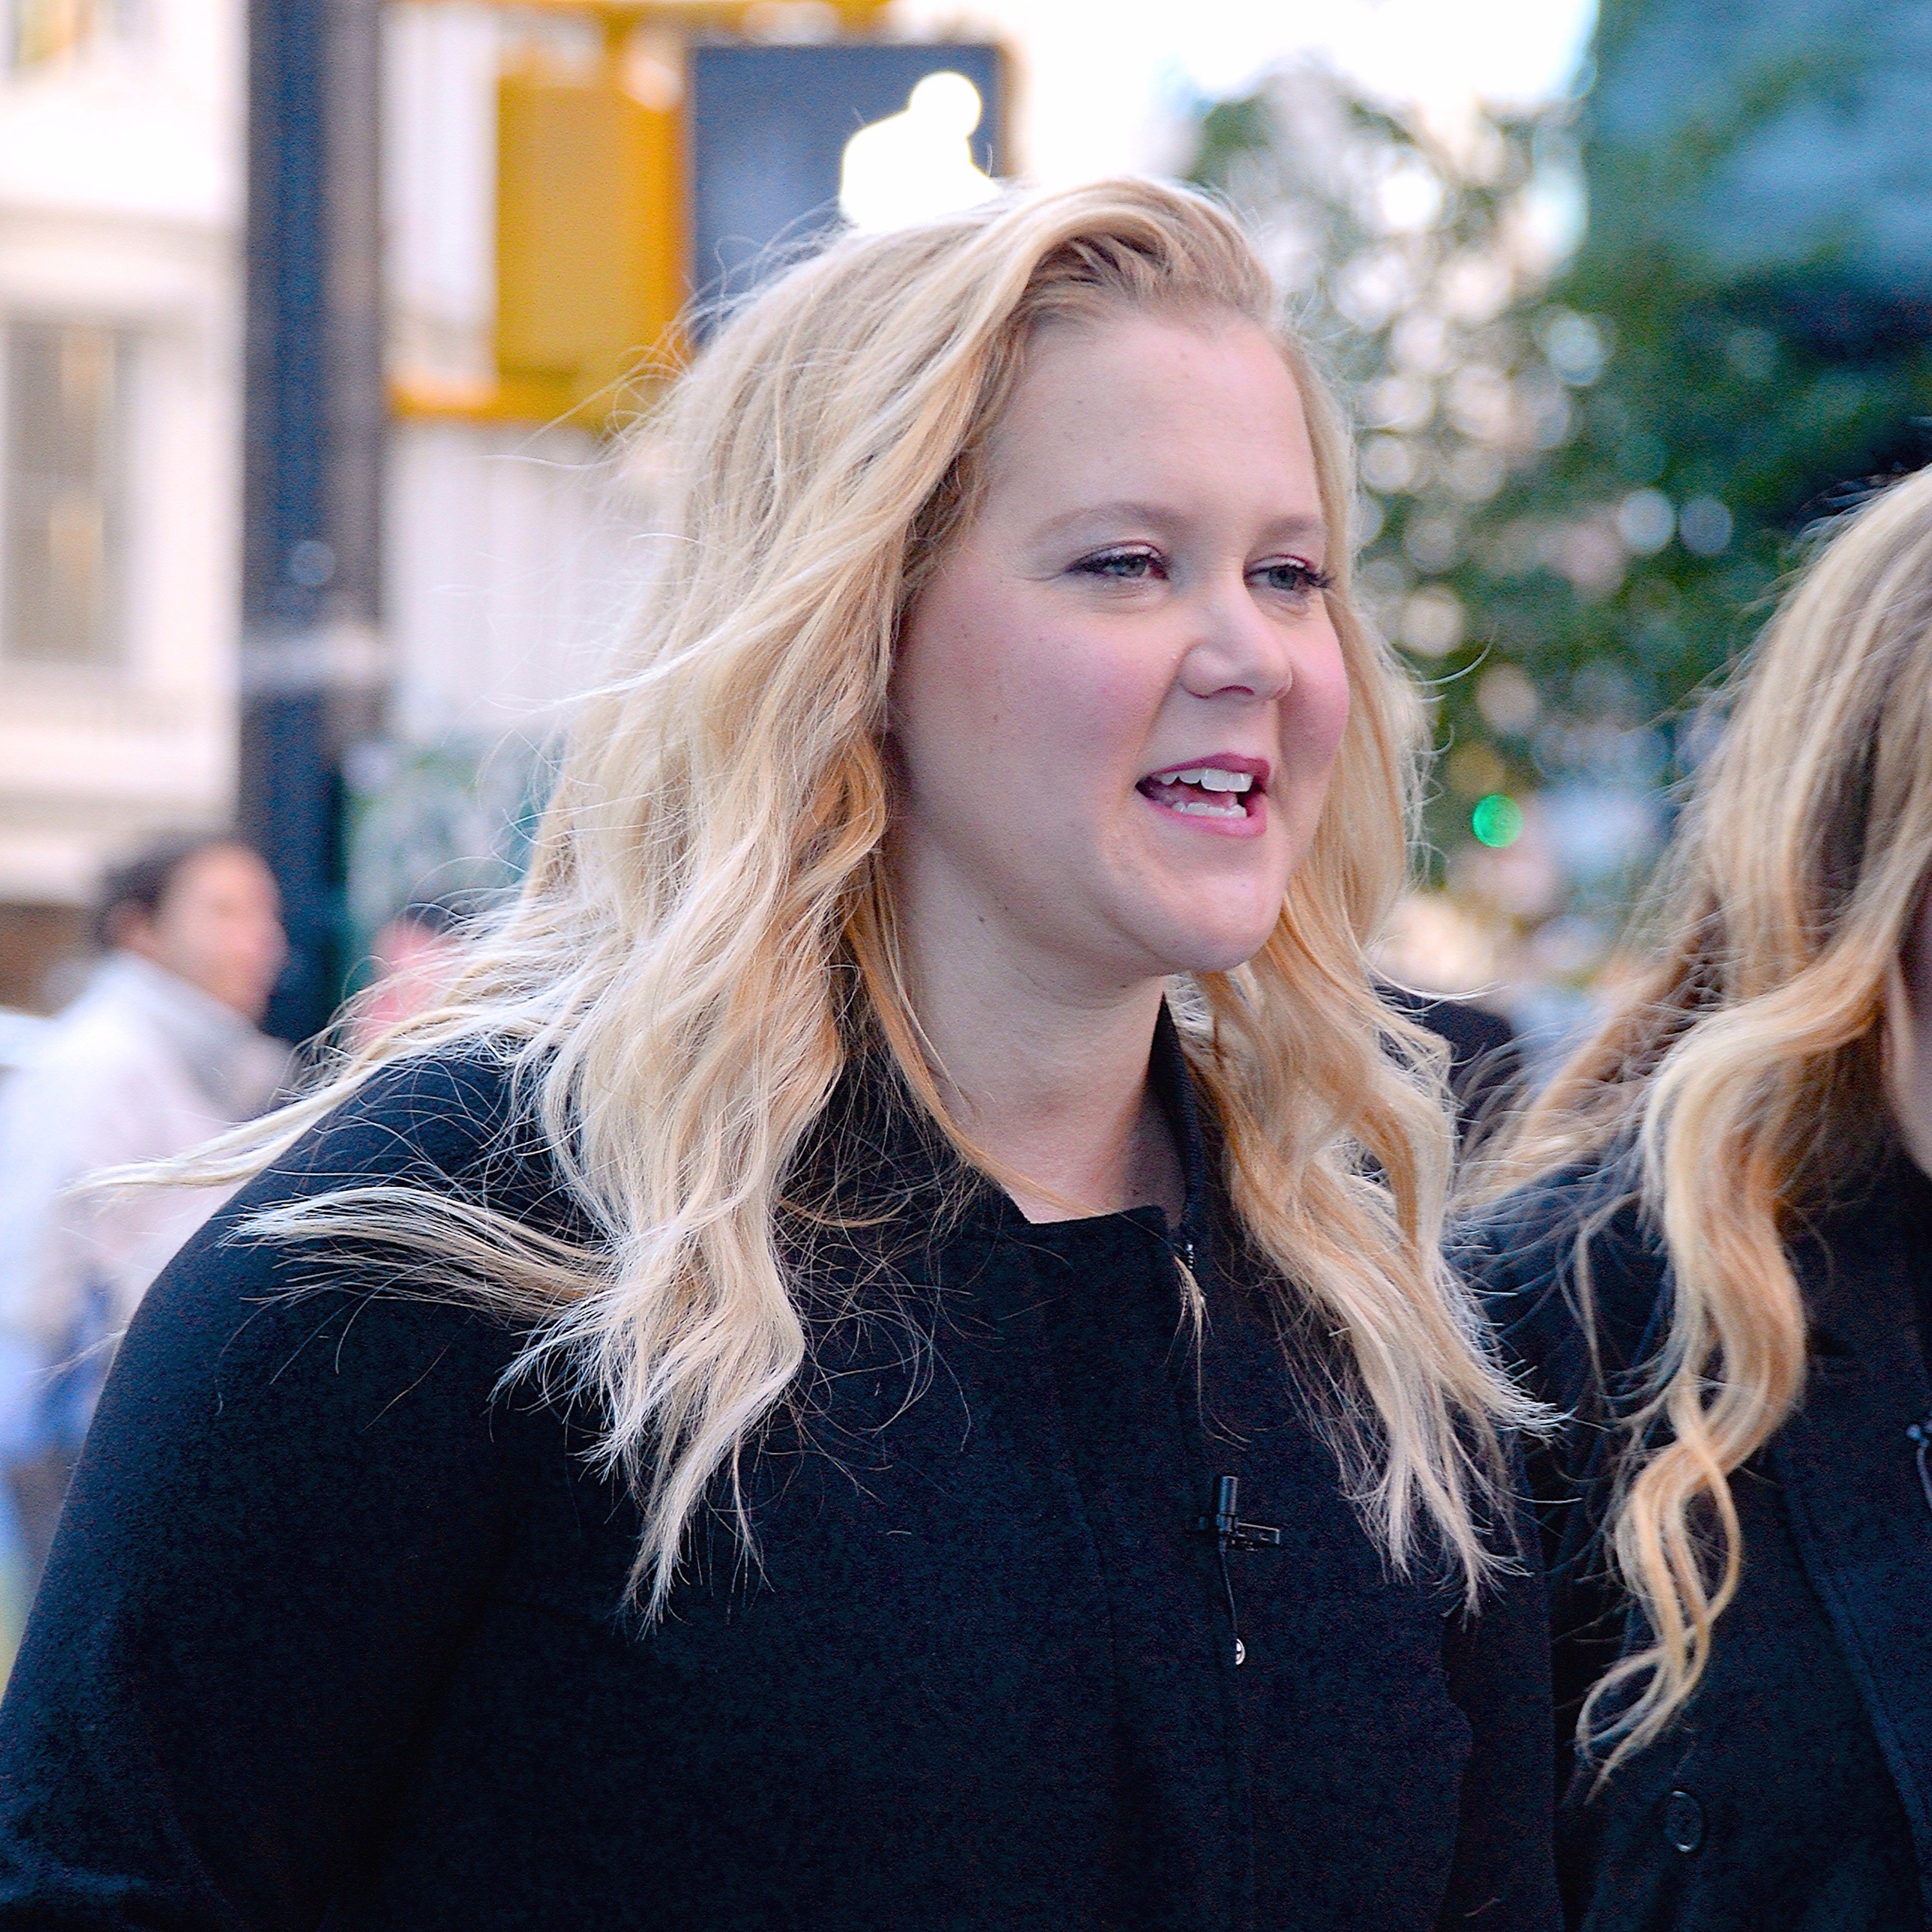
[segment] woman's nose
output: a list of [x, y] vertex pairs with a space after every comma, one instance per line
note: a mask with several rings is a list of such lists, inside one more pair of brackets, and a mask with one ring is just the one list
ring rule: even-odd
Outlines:
[[1191, 694], [1203, 698], [1243, 695], [1263, 703], [1282, 697], [1293, 684], [1293, 658], [1286, 625], [1260, 608], [1251, 588], [1244, 578], [1232, 586], [1222, 584], [1204, 588], [1193, 614], [1196, 634], [1181, 664], [1180, 682]]

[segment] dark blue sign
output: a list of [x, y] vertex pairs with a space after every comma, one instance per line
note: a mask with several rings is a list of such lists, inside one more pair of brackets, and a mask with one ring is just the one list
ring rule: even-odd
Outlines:
[[688, 110], [693, 288], [707, 302], [742, 292], [813, 245], [839, 219], [838, 202], [847, 144], [860, 130], [904, 114], [918, 83], [938, 73], [962, 76], [978, 94], [978, 124], [965, 138], [974, 166], [989, 176], [1002, 171], [1004, 98], [1000, 50], [992, 45], [886, 43], [776, 46], [700, 45], [692, 52]]

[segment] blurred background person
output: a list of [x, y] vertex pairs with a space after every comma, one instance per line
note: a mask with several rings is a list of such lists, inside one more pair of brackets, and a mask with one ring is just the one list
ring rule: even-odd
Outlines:
[[351, 1049], [358, 1052], [395, 1024], [416, 1016], [436, 1002], [452, 981], [463, 959], [462, 914], [457, 904], [446, 898], [412, 902], [378, 929], [370, 943], [373, 980], [349, 1011], [347, 1023]]
[[106, 955], [82, 996], [44, 1030], [0, 1091], [0, 1458], [32, 1586], [44, 1558], [67, 1481], [116, 1338], [156, 1274], [223, 1198], [212, 1190], [74, 1195], [74, 1185], [100, 1169], [176, 1155], [262, 1111], [290, 1065], [286, 1048], [257, 1030], [286, 955], [277, 886], [259, 854], [230, 835], [173, 837], [109, 874], [98, 899], [94, 936]]

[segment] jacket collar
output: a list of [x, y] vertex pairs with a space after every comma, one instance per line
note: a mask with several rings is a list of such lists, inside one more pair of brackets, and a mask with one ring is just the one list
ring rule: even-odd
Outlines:
[[1198, 1272], [1209, 1253], [1216, 1203], [1205, 1128], [1195, 1084], [1176, 1023], [1165, 1000], [1159, 1011], [1150, 1052], [1148, 1079], [1155, 1100], [1167, 1121], [1181, 1166], [1184, 1185], [1183, 1212], [1177, 1222], [1156, 1205], [1138, 1207], [1111, 1214], [1042, 1223], [1030, 1222], [1004, 1192], [988, 1181], [982, 1191], [988, 1220], [1000, 1232], [1039, 1241], [1047, 1228], [1060, 1230], [1062, 1240], [1100, 1234], [1109, 1227], [1130, 1223], [1186, 1258]]
[[1165, 999], [1158, 1014], [1150, 1060], [1150, 1079], [1158, 1103], [1166, 1116], [1183, 1167], [1185, 1204], [1177, 1232], [1204, 1252], [1210, 1228], [1210, 1165], [1193, 1073], [1186, 1059], [1178, 1028]]
[[[990, 1234], [1020, 1232], [1030, 1226], [1010, 1198], [992, 1180], [967, 1173], [946, 1139], [909, 1094], [896, 1069], [875, 1054], [850, 1065], [800, 1162], [803, 1196], [835, 1198], [850, 1208], [937, 1223], [940, 1228], [974, 1226]], [[1155, 1098], [1168, 1120], [1184, 1171], [1185, 1206], [1175, 1226], [1157, 1207], [1130, 1209], [1121, 1215], [1090, 1217], [1093, 1223], [1129, 1220], [1179, 1249], [1191, 1245], [1197, 1268], [1209, 1252], [1210, 1230], [1216, 1219], [1213, 1162], [1192, 1074], [1175, 1022], [1163, 1000], [1151, 1042], [1148, 1072]]]

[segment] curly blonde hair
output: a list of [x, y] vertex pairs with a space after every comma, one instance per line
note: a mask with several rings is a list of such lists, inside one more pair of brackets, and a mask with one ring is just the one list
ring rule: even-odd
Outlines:
[[[1652, 1637], [1594, 1687], [1579, 1732], [1610, 1767], [1659, 1735], [1691, 1695], [1709, 1658], [1715, 1622], [1736, 1594], [1744, 1552], [1730, 1480], [1788, 1418], [1802, 1393], [1806, 1317], [1786, 1244], [1803, 1216], [1866, 1178], [1893, 1135], [1886, 1102], [1886, 1006], [1932, 854], [1932, 470], [1890, 488], [1849, 518], [1792, 586], [1730, 692], [1734, 709], [1720, 748], [1702, 770], [1654, 891], [1658, 957], [1502, 1140], [1480, 1184], [1486, 1197], [1629, 1145], [1640, 1204], [1667, 1250], [1672, 1283], [1668, 1330], [1628, 1429], [1607, 1535], [1616, 1564]], [[1592, 1228], [1577, 1248], [1584, 1287]]]

